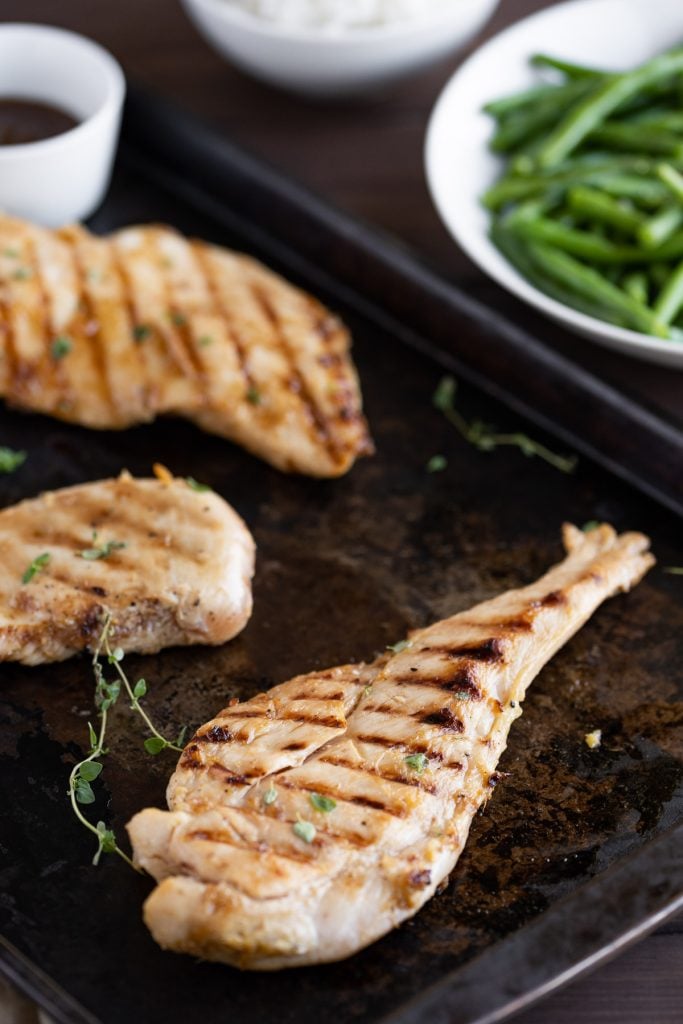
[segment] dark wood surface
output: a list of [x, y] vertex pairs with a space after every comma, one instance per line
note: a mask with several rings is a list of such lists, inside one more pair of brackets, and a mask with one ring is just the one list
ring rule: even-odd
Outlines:
[[[60, 0], [0, 0], [0, 21], [35, 21], [64, 26], [88, 34], [109, 48], [121, 62], [128, 76], [174, 99], [221, 128], [230, 137], [346, 209], [388, 231], [421, 250], [447, 274], [483, 294], [489, 293], [481, 274], [453, 244], [436, 217], [426, 191], [422, 169], [422, 143], [429, 109], [461, 55], [396, 88], [391, 95], [363, 102], [323, 104], [292, 98], [251, 80], [221, 61], [200, 39], [174, 0]], [[679, 1024], [683, 1021], [683, 919], [677, 918], [612, 962], [555, 994], [517, 1018], [521, 1024]], [[563, 334], [557, 327], [544, 322], [545, 338], [593, 370], [676, 419], [683, 421], [682, 374], [622, 358]], [[484, 36], [546, 4], [539, 0], [504, 0]]]

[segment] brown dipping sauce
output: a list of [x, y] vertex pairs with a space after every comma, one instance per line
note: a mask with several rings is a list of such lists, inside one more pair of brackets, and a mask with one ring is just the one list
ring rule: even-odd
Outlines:
[[30, 143], [47, 139], [64, 133], [77, 126], [78, 121], [61, 109], [35, 101], [0, 97], [0, 145], [13, 145]]

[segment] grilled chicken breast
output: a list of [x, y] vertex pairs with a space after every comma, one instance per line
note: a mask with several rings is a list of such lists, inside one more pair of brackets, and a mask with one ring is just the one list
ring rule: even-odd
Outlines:
[[568, 557], [537, 582], [413, 633], [405, 649], [370, 665], [341, 667], [300, 677], [225, 711], [199, 730], [184, 751], [168, 790], [169, 811], [145, 809], [128, 824], [136, 861], [159, 882], [145, 904], [145, 921], [160, 946], [245, 968], [271, 969], [336, 960], [356, 952], [415, 913], [449, 874], [463, 848], [474, 813], [493, 791], [496, 766], [530, 680], [606, 598], [635, 584], [653, 563], [646, 536], [616, 533], [605, 525], [585, 534], [570, 525], [563, 530]]
[[0, 393], [11, 405], [96, 429], [123, 429], [167, 413], [188, 418], [206, 430], [233, 440], [281, 469], [328, 478], [346, 473], [357, 456], [371, 450], [355, 369], [349, 356], [350, 337], [340, 321], [313, 299], [248, 257], [185, 237], [164, 226], [130, 227], [103, 239], [76, 225], [54, 232], [0, 215]]
[[62, 660], [97, 643], [107, 611], [112, 616], [111, 640], [125, 651], [152, 653], [173, 644], [223, 644], [245, 626], [252, 609], [251, 587], [254, 559], [254, 541], [241, 519], [224, 500], [210, 490], [198, 492], [181, 479], [134, 479], [126, 472], [118, 478], [53, 491], [0, 511], [0, 661], [15, 660], [30, 665]]

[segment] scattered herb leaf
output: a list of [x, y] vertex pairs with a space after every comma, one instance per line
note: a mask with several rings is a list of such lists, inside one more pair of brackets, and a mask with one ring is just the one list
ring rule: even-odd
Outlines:
[[3, 255], [8, 258], [12, 259], [19, 258], [20, 254], [19, 250], [11, 248], [4, 248], [3, 251]]
[[459, 690], [454, 692], [455, 699], [463, 701], [468, 701], [472, 700], [472, 695], [470, 691], [464, 690]]
[[172, 311], [169, 315], [172, 323], [178, 327], [184, 327], [187, 323], [187, 318], [181, 313], [176, 311]]
[[427, 756], [423, 753], [417, 753], [406, 756], [404, 759], [409, 768], [419, 774], [422, 774], [427, 764]]
[[59, 336], [53, 340], [51, 347], [51, 355], [54, 360], [58, 361], [60, 360], [70, 353], [73, 347], [73, 342], [66, 336]]
[[444, 471], [448, 467], [448, 462], [445, 456], [438, 454], [434, 454], [428, 461], [425, 468], [428, 473], [436, 473]]
[[[109, 711], [117, 701], [123, 688], [130, 700], [130, 708], [140, 715], [152, 735], [145, 740], [145, 748], [149, 753], [156, 754], [165, 749], [172, 749], [180, 753], [182, 749], [179, 744], [184, 736], [184, 729], [179, 736], [177, 745], [165, 739], [154, 726], [138, 700], [147, 693], [147, 686], [144, 680], [140, 680], [132, 687], [122, 667], [124, 652], [120, 646], [112, 650], [110, 645], [111, 615], [107, 613], [92, 658], [92, 665], [95, 678], [95, 702], [99, 715], [99, 731], [88, 722], [89, 755], [74, 766], [69, 777], [69, 790], [71, 805], [76, 816], [83, 826], [95, 836], [98, 844], [92, 864], [98, 864], [102, 853], [116, 853], [131, 866], [135, 867], [132, 861], [117, 844], [114, 832], [101, 821], [94, 825], [82, 813], [80, 806], [95, 802], [95, 793], [91, 785], [101, 774], [103, 766], [99, 758], [106, 754], [105, 742]], [[105, 678], [101, 658], [115, 669], [117, 678], [109, 681]]]
[[318, 793], [310, 793], [309, 798], [310, 802], [316, 810], [322, 813], [328, 813], [335, 809], [337, 805], [336, 801], [332, 798]]
[[263, 797], [263, 803], [268, 806], [272, 805], [277, 801], [278, 797], [277, 791], [272, 783], [271, 783], [268, 789], [264, 792]]
[[144, 341], [150, 337], [152, 333], [152, 328], [146, 324], [136, 324], [133, 329], [133, 337], [136, 342], [140, 342]]
[[246, 396], [247, 401], [254, 405], [261, 405], [261, 395], [257, 388], [252, 386], [247, 389]]
[[312, 822], [301, 820], [293, 824], [293, 831], [297, 837], [301, 839], [308, 844], [312, 843], [316, 835], [316, 829]]
[[213, 343], [213, 337], [209, 335], [203, 335], [198, 339], [198, 343], [200, 347], [207, 347]]
[[8, 447], [0, 446], [0, 473], [4, 474], [8, 474], [13, 472], [21, 466], [25, 461], [28, 454], [24, 451], [16, 451]]
[[396, 654], [400, 653], [411, 646], [411, 640], [404, 639], [392, 645], [387, 645], [386, 649]]
[[585, 533], [591, 532], [596, 529], [600, 527], [600, 522], [596, 520], [592, 520], [585, 522], [581, 529]]
[[185, 478], [185, 482], [192, 490], [200, 493], [212, 491], [212, 489], [209, 485], [200, 483], [193, 477], [190, 476]]
[[663, 568], [663, 572], [668, 574], [675, 575], [683, 575], [683, 566], [668, 566]]
[[151, 755], [157, 755], [170, 745], [166, 740], [161, 737], [153, 736], [144, 740], [144, 748], [147, 753]]
[[31, 278], [33, 274], [32, 270], [29, 268], [22, 268], [17, 269], [12, 276], [15, 280], [27, 280]]
[[92, 540], [94, 545], [91, 548], [83, 549], [76, 553], [78, 556], [86, 560], [98, 560], [108, 558], [114, 551], [123, 549], [128, 545], [124, 542], [113, 540], [108, 541], [101, 545], [97, 545], [97, 532], [93, 532]]
[[49, 552], [46, 552], [34, 558], [25, 571], [22, 576], [22, 583], [25, 584], [29, 583], [40, 571], [46, 567], [49, 562], [51, 557]]
[[577, 456], [560, 456], [521, 432], [505, 434], [496, 432], [495, 428], [478, 419], [468, 422], [455, 407], [455, 400], [457, 385], [455, 378], [446, 375], [439, 383], [432, 398], [433, 406], [442, 413], [466, 441], [481, 451], [490, 452], [501, 446], [515, 446], [527, 457], [537, 456], [563, 473], [572, 473], [577, 466]]

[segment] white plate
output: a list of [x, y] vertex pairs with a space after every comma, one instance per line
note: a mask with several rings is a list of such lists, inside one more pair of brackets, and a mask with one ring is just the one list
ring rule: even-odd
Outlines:
[[504, 287], [570, 329], [598, 343], [643, 360], [683, 369], [683, 343], [656, 339], [631, 330], [614, 326], [579, 312], [545, 295], [522, 277], [497, 250], [488, 237], [490, 215], [481, 205], [480, 196], [502, 173], [503, 161], [487, 149], [495, 122], [481, 110], [486, 102], [525, 88], [538, 81], [538, 71], [529, 66], [529, 56], [540, 51], [571, 61], [616, 70], [629, 68], [683, 41], [683, 3], [679, 0], [573, 0], [537, 13], [508, 28], [476, 51], [451, 78], [437, 102], [428, 127], [425, 156], [428, 185], [439, 214], [455, 240], [477, 265]]

